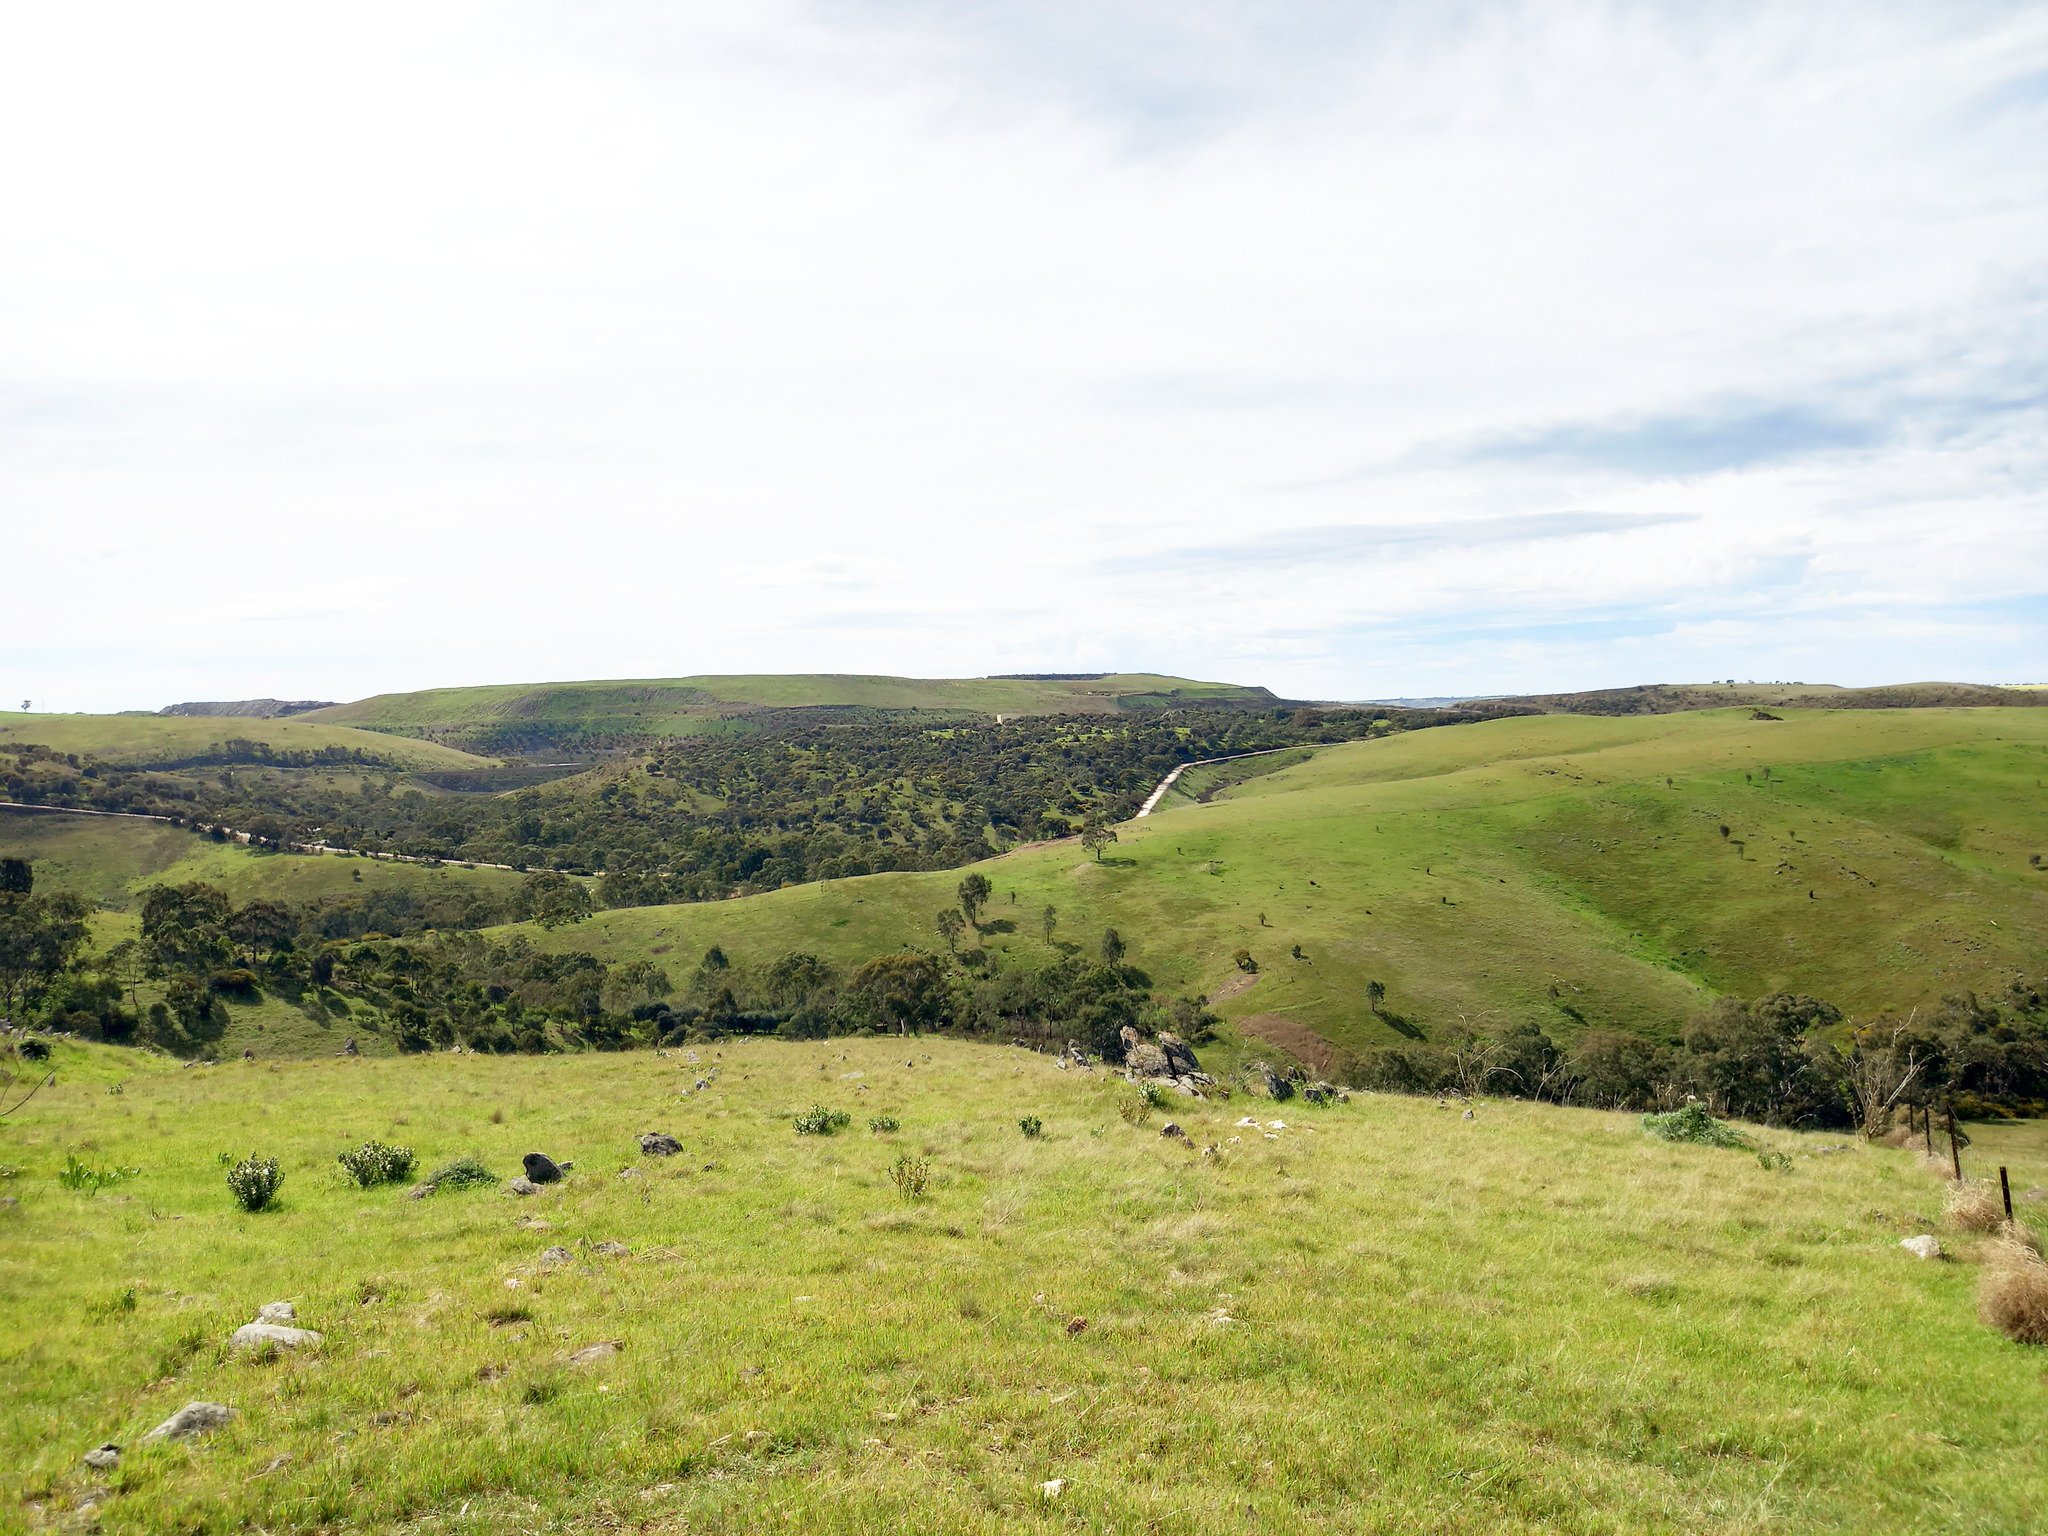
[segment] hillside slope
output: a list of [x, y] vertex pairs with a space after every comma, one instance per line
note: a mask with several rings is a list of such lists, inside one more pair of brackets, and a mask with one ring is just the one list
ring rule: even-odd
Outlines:
[[217, 716], [27, 714], [0, 710], [0, 749], [39, 744], [61, 753], [75, 753], [126, 766], [178, 764], [222, 755], [232, 742], [257, 742], [283, 753], [302, 753], [333, 749], [361, 753], [376, 762], [419, 769], [476, 769], [490, 766], [490, 760], [434, 742], [409, 740], [301, 716], [272, 718]]
[[[986, 946], [1024, 965], [1043, 957], [1040, 911], [1057, 907], [1057, 937], [1090, 946], [1112, 925], [1161, 987], [1205, 991], [1226, 1015], [1282, 1037], [1305, 1028], [1341, 1044], [1390, 1043], [1408, 1029], [1531, 1018], [1567, 1036], [1583, 1024], [1667, 1034], [1715, 995], [1804, 990], [1861, 1013], [1903, 1007], [2048, 967], [2048, 874], [2028, 861], [2048, 849], [2048, 713], [2005, 711], [1806, 711], [1763, 722], [1742, 711], [1611, 719], [1559, 716], [1508, 719], [1329, 747], [1302, 762], [1131, 824], [1099, 864], [1070, 842], [1026, 848], [978, 866], [995, 886]], [[750, 964], [797, 949], [852, 963], [907, 943], [938, 948], [933, 915], [951, 901], [960, 871], [844, 879], [725, 902], [611, 911], [534, 941], [688, 968], [711, 944]], [[1388, 987], [1383, 1016], [1364, 1006], [1368, 979]], [[1254, 978], [1232, 961], [1242, 948], [1259, 968]]]
[[499, 735], [536, 741], [607, 735], [683, 735], [704, 729], [723, 719], [777, 710], [925, 711], [958, 715], [1099, 713], [1187, 704], [1255, 704], [1276, 702], [1265, 689], [1142, 674], [1063, 678], [912, 679], [854, 675], [794, 674], [697, 676], [671, 679], [563, 682], [450, 688], [378, 696], [314, 711], [303, 719], [439, 738], [477, 740]]
[[[59, 1045], [55, 1084], [9, 1124], [0, 1283], [0, 1500], [28, 1526], [124, 1532], [875, 1531], [1459, 1532], [2017, 1532], [2034, 1528], [2048, 1480], [2042, 1357], [1977, 1323], [1978, 1238], [1943, 1232], [1956, 1263], [1917, 1263], [1898, 1242], [1937, 1226], [1942, 1189], [1911, 1153], [1762, 1131], [1788, 1166], [1770, 1170], [1746, 1152], [1650, 1141], [1632, 1116], [1483, 1101], [1470, 1121], [1420, 1100], [1357, 1095], [1349, 1105], [1175, 1104], [1188, 1146], [1118, 1115], [1119, 1082], [999, 1046], [876, 1040], [728, 1042], [700, 1053], [248, 1063], [182, 1071], [135, 1053]], [[484, 1187], [423, 1198], [347, 1184], [334, 1158], [368, 1136], [415, 1147], [423, 1172], [471, 1152], [502, 1176], [537, 1149], [577, 1168], [526, 1201]], [[271, 1360], [231, 1354], [231, 1331], [280, 1299], [323, 1341]], [[278, 1208], [252, 1217], [232, 1208], [219, 1156], [274, 1155], [285, 1174]], [[227, 1427], [189, 1445], [145, 1443], [142, 1432], [194, 1399], [230, 1407]], [[96, 1196], [58, 1183], [67, 1155], [134, 1175]], [[838, 1136], [795, 1136], [790, 1116], [817, 1101], [854, 1119]], [[925, 1160], [928, 1192], [906, 1200], [889, 1172], [898, 1159]], [[84, 1467], [81, 1451], [110, 1439], [125, 1448], [111, 1476]], [[675, 1134], [682, 1156], [646, 1157], [635, 1140], [650, 1128]]]

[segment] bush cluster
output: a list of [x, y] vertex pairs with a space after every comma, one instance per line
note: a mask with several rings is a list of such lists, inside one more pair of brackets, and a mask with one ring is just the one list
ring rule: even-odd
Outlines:
[[499, 1178], [474, 1155], [464, 1154], [437, 1170], [424, 1182], [436, 1191], [442, 1188], [461, 1188], [497, 1185]]
[[1745, 1135], [1712, 1116], [1698, 1101], [1690, 1101], [1676, 1111], [1643, 1115], [1643, 1128], [1652, 1135], [1664, 1140], [1728, 1148], [1748, 1149], [1750, 1142]]
[[845, 1112], [830, 1110], [821, 1105], [814, 1105], [809, 1109], [794, 1116], [794, 1128], [798, 1135], [831, 1135], [851, 1124], [851, 1116]]
[[410, 1177], [416, 1165], [416, 1156], [410, 1147], [394, 1146], [372, 1140], [340, 1153], [337, 1159], [351, 1179], [359, 1186], [367, 1189], [378, 1185], [402, 1182]]
[[271, 1205], [282, 1182], [282, 1174], [275, 1158], [252, 1158], [241, 1161], [231, 1168], [227, 1176], [227, 1184], [237, 1203], [247, 1212], [260, 1212]]

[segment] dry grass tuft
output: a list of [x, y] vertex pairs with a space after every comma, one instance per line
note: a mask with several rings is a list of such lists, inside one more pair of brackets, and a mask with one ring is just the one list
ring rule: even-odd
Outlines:
[[2048, 1264], [2028, 1245], [2002, 1237], [1987, 1247], [1985, 1266], [1979, 1285], [1979, 1313], [1982, 1320], [2016, 1342], [2048, 1346]]
[[2003, 1206], [1999, 1196], [1983, 1184], [1966, 1181], [1952, 1185], [1944, 1199], [1943, 1214], [1946, 1221], [1956, 1229], [1967, 1232], [1985, 1233], [1996, 1231], [2004, 1222]]

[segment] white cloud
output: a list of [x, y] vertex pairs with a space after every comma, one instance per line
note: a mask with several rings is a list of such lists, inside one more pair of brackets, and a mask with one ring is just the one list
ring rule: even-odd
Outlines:
[[[1569, 5], [1373, 8], [1355, 21], [1267, 6], [783, 4], [17, 7], [0, 14], [0, 549], [13, 619], [0, 685], [65, 708], [261, 693], [337, 696], [458, 681], [790, 668], [931, 673], [1139, 666], [1256, 681], [1308, 696], [1566, 687], [1690, 675], [2007, 677], [2036, 672], [2048, 635], [2043, 373], [2048, 373], [2048, 17], [2010, 7]], [[1430, 529], [1338, 561], [1307, 530]], [[1607, 520], [1580, 537], [1527, 540], [1513, 531], [1567, 513]], [[1217, 566], [1189, 552], [1265, 542], [1265, 557]]]

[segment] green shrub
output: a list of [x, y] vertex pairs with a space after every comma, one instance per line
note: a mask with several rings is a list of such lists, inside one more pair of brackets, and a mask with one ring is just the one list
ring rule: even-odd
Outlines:
[[1647, 1114], [1642, 1117], [1643, 1128], [1650, 1134], [1664, 1140], [1728, 1148], [1747, 1149], [1750, 1145], [1748, 1138], [1724, 1122], [1715, 1118], [1695, 1099], [1676, 1111], [1660, 1114]]
[[794, 1117], [794, 1128], [798, 1135], [831, 1135], [851, 1124], [851, 1115], [841, 1111], [829, 1110], [821, 1105], [816, 1105]]
[[1770, 1171], [1785, 1171], [1790, 1169], [1792, 1162], [1790, 1155], [1780, 1151], [1766, 1149], [1758, 1152], [1757, 1157], [1760, 1167]]
[[907, 1153], [899, 1156], [890, 1169], [890, 1175], [900, 1195], [907, 1200], [916, 1200], [924, 1197], [928, 1189], [931, 1173], [929, 1158], [923, 1157], [912, 1157]]
[[1042, 1135], [1043, 1125], [1041, 1118], [1034, 1115], [1021, 1118], [1018, 1123], [1020, 1131], [1028, 1139], [1037, 1139]]
[[1137, 1090], [1146, 1105], [1153, 1109], [1164, 1109], [1168, 1102], [1165, 1090], [1155, 1083], [1148, 1082], [1140, 1085]]
[[1129, 1123], [1138, 1124], [1145, 1120], [1154, 1106], [1149, 1096], [1141, 1091], [1134, 1090], [1118, 1096], [1117, 1109], [1120, 1116]]
[[868, 1124], [871, 1133], [879, 1135], [893, 1133], [900, 1129], [900, 1124], [896, 1118], [886, 1115], [878, 1115], [869, 1119]]
[[432, 1173], [424, 1184], [435, 1190], [445, 1187], [462, 1188], [495, 1185], [500, 1181], [475, 1155], [465, 1154]]
[[367, 1189], [378, 1185], [402, 1182], [410, 1177], [416, 1165], [416, 1158], [412, 1148], [384, 1144], [373, 1139], [355, 1148], [342, 1152], [337, 1159], [350, 1177], [361, 1187]]
[[243, 1209], [252, 1213], [262, 1211], [271, 1205], [282, 1181], [282, 1174], [275, 1158], [248, 1158], [235, 1165], [227, 1174], [227, 1183], [233, 1196]]
[[140, 1169], [118, 1167], [96, 1168], [83, 1162], [74, 1154], [67, 1154], [66, 1165], [58, 1175], [59, 1182], [65, 1188], [95, 1195], [102, 1189], [114, 1186], [126, 1180], [139, 1176]]
[[41, 1062], [50, 1058], [50, 1047], [47, 1042], [32, 1036], [20, 1041], [17, 1047], [20, 1057], [25, 1061]]

